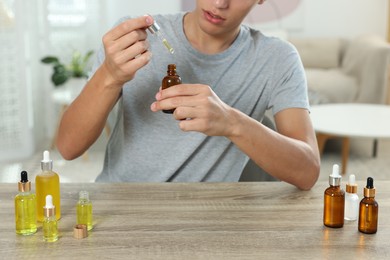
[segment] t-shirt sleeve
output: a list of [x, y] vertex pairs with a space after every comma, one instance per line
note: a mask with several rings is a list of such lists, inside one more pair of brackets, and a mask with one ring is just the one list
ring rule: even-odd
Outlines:
[[273, 116], [274, 115], [282, 110], [289, 108], [300, 108], [309, 109], [309, 106], [307, 90], [307, 82], [304, 69], [299, 55], [295, 47], [290, 44], [285, 44], [283, 50], [279, 52], [274, 66], [273, 73], [274, 84], [268, 109], [272, 109]]

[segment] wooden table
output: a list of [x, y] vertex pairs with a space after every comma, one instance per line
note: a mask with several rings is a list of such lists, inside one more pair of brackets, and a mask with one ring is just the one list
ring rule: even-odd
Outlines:
[[[24, 237], [15, 234], [13, 197], [16, 190], [17, 184], [0, 184], [0, 258], [9, 259], [160, 259], [277, 259], [285, 258], [290, 259], [390, 259], [390, 181], [376, 181], [377, 197], [379, 204], [379, 226], [377, 234], [369, 235], [358, 232], [357, 222], [346, 222], [342, 229], [325, 228], [322, 221], [323, 207], [323, 192], [329, 185], [321, 181], [310, 191], [301, 191], [292, 186], [282, 182], [244, 183], [201, 183], [177, 184], [173, 183], [147, 184], [61, 184], [63, 218], [59, 221], [60, 238], [56, 243], [43, 242], [41, 226], [35, 235]], [[83, 189], [88, 190], [94, 207], [95, 226], [87, 238], [78, 240], [72, 237], [72, 229], [76, 221], [75, 205], [77, 201], [78, 192]], [[359, 196], [361, 197], [363, 183], [359, 181]]]
[[368, 138], [374, 140], [373, 155], [376, 156], [377, 146], [378, 139], [390, 138], [390, 105], [368, 104], [346, 103], [339, 103], [335, 104], [324, 104], [312, 106], [310, 115], [317, 135], [317, 138], [320, 154], [322, 154], [327, 140], [335, 138], [342, 138], [342, 155], [341, 172], [346, 174], [347, 165], [349, 156], [350, 142], [350, 138]]

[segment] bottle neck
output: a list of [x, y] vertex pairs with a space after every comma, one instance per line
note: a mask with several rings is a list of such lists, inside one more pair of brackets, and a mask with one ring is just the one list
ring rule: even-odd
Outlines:
[[52, 171], [53, 166], [53, 162], [51, 161], [47, 161], [49, 162], [41, 162], [41, 167], [42, 171]]
[[375, 198], [375, 189], [373, 188], [374, 189], [369, 189], [365, 187], [364, 190], [364, 197], [369, 198]]
[[50, 208], [48, 208], [44, 207], [43, 209], [45, 218], [50, 218], [54, 216], [55, 216], [56, 213], [55, 208], [56, 207]]
[[31, 182], [27, 181], [29, 182], [18, 182], [18, 189], [20, 193], [29, 193], [31, 190]]
[[341, 181], [341, 177], [337, 177], [329, 176], [329, 185], [332, 186], [340, 186]]
[[357, 186], [356, 184], [354, 185], [347, 184], [346, 187], [346, 192], [349, 193], [356, 194], [357, 192]]
[[168, 70], [167, 73], [168, 76], [177, 76], [176, 70]]

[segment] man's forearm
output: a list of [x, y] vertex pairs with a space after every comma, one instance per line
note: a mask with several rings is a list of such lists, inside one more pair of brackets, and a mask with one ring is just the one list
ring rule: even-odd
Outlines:
[[121, 86], [110, 86], [110, 84], [106, 78], [104, 68], [100, 68], [88, 82], [80, 94], [72, 103], [65, 112], [61, 120], [59, 128], [58, 137], [56, 141], [58, 149], [64, 158], [69, 160], [74, 159], [83, 154], [97, 139], [100, 135], [105, 125], [108, 116], [120, 96]]
[[257, 164], [268, 173], [281, 180], [292, 184], [301, 189], [307, 190], [311, 188], [317, 180], [319, 172], [319, 159], [315, 137], [310, 135], [306, 140], [301, 140], [286, 136], [276, 132], [263, 125], [259, 122], [251, 118], [236, 110], [234, 110], [237, 126], [233, 134], [228, 138], [234, 143]]

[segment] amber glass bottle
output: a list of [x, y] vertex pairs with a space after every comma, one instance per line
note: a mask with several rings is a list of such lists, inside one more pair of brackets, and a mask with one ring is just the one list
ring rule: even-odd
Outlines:
[[329, 181], [330, 187], [327, 188], [324, 193], [324, 212], [323, 219], [324, 225], [330, 227], [334, 228], [338, 228], [343, 227], [344, 221], [345, 192], [340, 188], [341, 177], [339, 174], [339, 168], [336, 163], [333, 167], [333, 172], [329, 177]]
[[367, 179], [367, 184], [364, 190], [364, 197], [361, 201], [359, 207], [359, 219], [358, 228], [360, 232], [369, 234], [373, 234], [377, 232], [378, 216], [378, 210], [379, 206], [375, 199], [375, 190], [373, 180], [373, 178], [369, 177]]
[[[181, 84], [182, 83], [181, 78], [177, 73], [176, 70], [176, 65], [174, 64], [169, 64], [168, 67], [167, 71], [167, 75], [163, 78], [162, 83], [162, 89], [165, 89], [175, 85]], [[171, 109], [169, 110], [163, 110], [164, 113], [168, 113], [172, 114], [173, 113], [175, 109]]]

